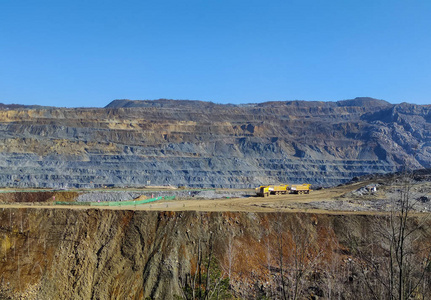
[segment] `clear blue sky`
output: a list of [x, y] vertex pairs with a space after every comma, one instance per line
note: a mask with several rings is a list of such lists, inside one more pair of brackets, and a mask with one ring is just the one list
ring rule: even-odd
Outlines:
[[431, 104], [431, 0], [304, 0], [296, 1], [282, 0], [181, 0], [127, 1], [91, 0], [1, 0], [0, 5], [0, 102], [74, 107], [85, 106], [102, 107], [114, 99], [156, 99], [160, 98], [204, 100], [219, 103], [248, 103], [294, 99], [330, 101], [366, 96], [387, 100], [393, 103], [408, 102], [420, 104]]

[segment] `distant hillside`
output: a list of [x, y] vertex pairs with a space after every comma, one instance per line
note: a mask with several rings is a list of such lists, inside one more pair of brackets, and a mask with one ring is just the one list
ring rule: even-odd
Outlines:
[[12, 104], [6, 104], [0, 103], [0, 110], [9, 110], [26, 109], [36, 109], [53, 108], [51, 107], [35, 105], [30, 105]]
[[359, 97], [357, 98], [348, 100], [344, 100], [336, 102], [304, 101], [297, 100], [295, 101], [276, 101], [253, 104], [242, 105], [224, 104], [218, 104], [196, 100], [177, 100], [169, 99], [147, 100], [129, 100], [125, 99], [115, 100], [108, 104], [105, 108], [121, 108], [144, 107], [163, 107], [167, 108], [188, 107], [195, 106], [199, 108], [210, 108], [220, 106], [236, 106], [243, 107], [241, 106], [272, 107], [276, 107], [288, 105], [289, 106], [314, 107], [318, 106], [323, 107], [352, 106], [361, 106], [370, 108], [375, 107], [373, 108], [392, 107], [390, 103], [385, 101], [367, 97]]
[[357, 98], [335, 102], [282, 101], [242, 105], [226, 105], [200, 101], [162, 99], [158, 100], [115, 100], [103, 108], [46, 108], [10, 107], [0, 110], [0, 186], [64, 187], [141, 186], [149, 183], [157, 185], [167, 184], [200, 187], [252, 187], [260, 184], [309, 182], [315, 185], [335, 185], [365, 174], [394, 172], [406, 168], [431, 168], [431, 107], [405, 103], [394, 105], [382, 100], [370, 98]]
[[147, 100], [126, 100], [115, 100], [108, 104], [105, 108], [124, 108], [143, 107], [176, 108], [181, 107], [185, 108], [189, 108], [194, 106], [202, 109], [205, 108], [210, 108], [218, 106], [224, 106], [222, 105], [218, 105], [211, 102], [207, 102], [196, 100], [175, 100], [169, 99]]

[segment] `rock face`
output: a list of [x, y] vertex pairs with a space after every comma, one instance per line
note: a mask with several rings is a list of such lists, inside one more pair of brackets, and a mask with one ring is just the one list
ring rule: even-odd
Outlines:
[[151, 184], [162, 185], [167, 184], [197, 187], [229, 187], [242, 188], [271, 183], [298, 183], [307, 182], [324, 186], [335, 185], [364, 174], [393, 172], [405, 168], [427, 168], [431, 166], [431, 106], [422, 106], [404, 103], [395, 105], [368, 97], [336, 102], [308, 102], [302, 101], [272, 102], [235, 106], [196, 101], [165, 100], [145, 101], [115, 100], [104, 108], [54, 108], [48, 107], [28, 108], [0, 106], [0, 185], [12, 187], [99, 187], [107, 185], [136, 187]]
[[[212, 254], [216, 264], [211, 270], [216, 276], [216, 266], [224, 277], [229, 276], [231, 288], [239, 299], [261, 299], [265, 296], [270, 299], [282, 299], [278, 294], [281, 258], [291, 281], [295, 280], [295, 270], [301, 270], [300, 287], [303, 295], [298, 299], [334, 299], [329, 295], [338, 293], [345, 299], [354, 299], [359, 293], [368, 291], [365, 285], [360, 287], [356, 275], [352, 280], [349, 274], [353, 274], [351, 263], [358, 261], [348, 247], [353, 241], [364, 240], [365, 245], [377, 240], [375, 227], [381, 217], [368, 215], [337, 215], [286, 213], [204, 212], [177, 212], [45, 209], [8, 209], [0, 210], [0, 259], [0, 299], [147, 299], [178, 299], [189, 280], [195, 277], [199, 252], [205, 263]], [[423, 237], [419, 242], [424, 249], [430, 242]], [[374, 253], [375, 260], [379, 255]]]

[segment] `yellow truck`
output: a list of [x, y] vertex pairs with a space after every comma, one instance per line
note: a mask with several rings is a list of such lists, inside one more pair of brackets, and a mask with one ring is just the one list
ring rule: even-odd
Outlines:
[[285, 185], [281, 184], [279, 185], [275, 185], [261, 186], [255, 189], [256, 191], [257, 196], [264, 197], [271, 195], [284, 194], [288, 193], [289, 191], [289, 185]]
[[257, 196], [261, 197], [265, 197], [270, 195], [270, 186], [261, 186], [255, 189], [256, 191]]
[[303, 183], [305, 184], [301, 184], [291, 185], [292, 186], [282, 184], [278, 185], [273, 185], [261, 186], [255, 189], [256, 191], [256, 195], [262, 197], [266, 197], [270, 195], [274, 195], [290, 193], [295, 194], [309, 194], [310, 190], [311, 184], [307, 184]]
[[279, 185], [272, 185], [268, 186], [271, 187], [270, 193], [274, 195], [281, 194], [285, 194], [289, 192], [289, 185], [285, 185], [281, 184]]
[[309, 194], [310, 190], [311, 184], [304, 184], [300, 185], [292, 185], [290, 188], [291, 193], [298, 194]]

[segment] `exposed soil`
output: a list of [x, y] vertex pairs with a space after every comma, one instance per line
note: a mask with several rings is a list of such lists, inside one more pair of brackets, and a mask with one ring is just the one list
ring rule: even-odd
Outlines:
[[[0, 299], [143, 299], [147, 297], [154, 299], [173, 299], [182, 294], [185, 283], [195, 271], [199, 250], [207, 257], [211, 248], [224, 277], [230, 277], [231, 291], [236, 297], [250, 299], [264, 297], [277, 298], [279, 264], [277, 260], [279, 235], [284, 236], [284, 254], [288, 264], [293, 249], [300, 249], [307, 259], [303, 261], [307, 275], [303, 278], [301, 299], [325, 298], [336, 290], [327, 291], [328, 284], [337, 283], [338, 292], [349, 300], [358, 294], [357, 282], [348, 275], [348, 270], [357, 259], [349, 249], [351, 240], [373, 241], [374, 228], [397, 206], [400, 190], [405, 190], [404, 182], [396, 179], [370, 178], [362, 181], [327, 189], [316, 190], [307, 195], [290, 194], [256, 198], [253, 190], [160, 191], [132, 190], [118, 191], [24, 191], [5, 190], [0, 193]], [[420, 218], [424, 228], [430, 228], [430, 197], [431, 185], [428, 181], [412, 180], [408, 187], [415, 204], [414, 220]], [[153, 196], [175, 194], [179, 197], [174, 200], [162, 200], [142, 205], [121, 207], [77, 205], [55, 205], [56, 201], [77, 202], [84, 194], [86, 200], [104, 199], [109, 202], [119, 198], [126, 202], [129, 197], [145, 198], [148, 193]], [[430, 243], [426, 237], [421, 243]]]
[[[212, 211], [216, 212], [231, 211], [254, 212], [273, 212], [278, 211], [320, 213], [355, 213], [359, 214], [368, 213], [378, 213], [389, 212], [396, 208], [401, 183], [379, 179], [372, 179], [326, 189], [315, 190], [308, 194], [302, 194], [272, 195], [268, 197], [257, 197], [252, 189], [245, 190], [219, 189], [215, 190], [173, 191], [156, 190], [148, 191], [142, 190], [106, 191], [79, 191], [35, 192], [0, 193], [0, 201], [10, 203], [6, 204], [0, 204], [0, 208], [12, 207], [17, 208], [31, 207], [50, 208], [54, 205], [53, 201], [78, 201], [83, 198], [89, 201], [100, 201], [101, 197], [107, 201], [125, 201], [137, 198], [173, 195], [177, 197], [173, 200], [164, 200], [140, 205], [119, 207], [102, 206], [98, 209], [119, 210], [178, 211]], [[414, 181], [411, 187], [411, 194], [415, 201], [414, 210], [418, 212], [431, 212], [431, 182]], [[75, 206], [63, 205], [55, 207], [71, 209], [87, 209], [95, 207], [83, 205]], [[376, 191], [372, 192], [370, 187], [376, 186]]]

